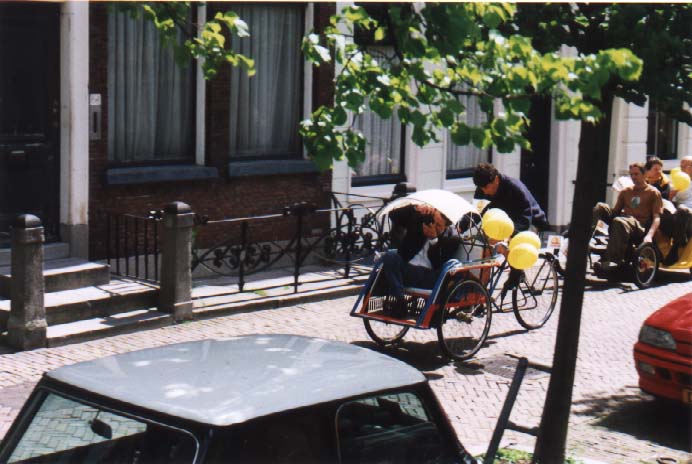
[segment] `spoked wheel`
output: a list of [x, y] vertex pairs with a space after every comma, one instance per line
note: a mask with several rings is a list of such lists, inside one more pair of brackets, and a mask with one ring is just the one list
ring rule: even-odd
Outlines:
[[528, 330], [539, 328], [543, 326], [551, 316], [557, 304], [559, 293], [558, 277], [555, 263], [550, 257], [541, 257], [532, 268], [524, 270], [524, 276], [517, 287], [513, 288], [512, 297], [513, 311], [518, 322]]
[[444, 304], [440, 309], [440, 320], [437, 328], [439, 344], [443, 353], [454, 360], [465, 360], [471, 358], [483, 345], [488, 335], [492, 317], [490, 298], [486, 289], [479, 282], [472, 280], [465, 280], [458, 284], [447, 294]]
[[408, 331], [409, 327], [372, 320], [364, 319], [364, 325], [367, 332], [371, 339], [379, 345], [383, 347], [395, 345], [400, 342]]
[[641, 245], [634, 251], [632, 259], [632, 264], [634, 272], [634, 283], [640, 288], [648, 288], [653, 282], [659, 266], [659, 257], [657, 252], [653, 245], [649, 243], [645, 243]]

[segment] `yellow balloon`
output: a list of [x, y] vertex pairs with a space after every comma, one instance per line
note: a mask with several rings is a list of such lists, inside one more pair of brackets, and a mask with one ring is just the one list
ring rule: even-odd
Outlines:
[[514, 236], [511, 240], [509, 244], [509, 250], [512, 250], [514, 247], [523, 243], [527, 243], [533, 246], [538, 249], [542, 248], [541, 247], [541, 241], [538, 235], [531, 231], [523, 231]]
[[686, 173], [679, 171], [671, 175], [671, 182], [674, 190], [679, 191], [683, 191], [687, 190], [690, 186], [691, 182], [690, 176]]
[[491, 220], [495, 218], [509, 218], [509, 217], [506, 212], [498, 208], [491, 208], [485, 212], [482, 218], [482, 221]]
[[523, 270], [527, 269], [534, 265], [538, 258], [538, 251], [535, 247], [528, 243], [523, 243], [511, 248], [507, 258], [511, 266], [516, 269]]
[[498, 215], [482, 221], [482, 227], [487, 236], [495, 240], [505, 240], [510, 237], [514, 230], [513, 222], [507, 217], [503, 217]]

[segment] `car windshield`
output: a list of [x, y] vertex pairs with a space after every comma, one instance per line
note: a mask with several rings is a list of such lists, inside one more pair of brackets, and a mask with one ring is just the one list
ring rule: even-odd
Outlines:
[[199, 447], [196, 438], [189, 432], [117, 413], [100, 407], [51, 392], [44, 392], [27, 426], [17, 441], [8, 459], [8, 463], [80, 463], [85, 462], [132, 463], [192, 463]]

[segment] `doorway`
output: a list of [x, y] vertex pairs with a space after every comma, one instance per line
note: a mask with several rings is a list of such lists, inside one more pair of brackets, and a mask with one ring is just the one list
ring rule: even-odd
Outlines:
[[47, 241], [58, 241], [59, 219], [60, 128], [59, 73], [60, 60], [59, 3], [19, 3], [0, 3], [0, 246], [8, 246], [9, 229], [12, 221], [19, 214], [27, 213], [37, 215], [43, 222]]
[[529, 117], [531, 124], [528, 130], [528, 138], [531, 144], [532, 150], [521, 149], [521, 162], [520, 179], [528, 188], [544, 211], [548, 214], [549, 201], [548, 197], [550, 170], [550, 135], [552, 108], [551, 99], [547, 97], [533, 97], [531, 103], [531, 108], [529, 112]]

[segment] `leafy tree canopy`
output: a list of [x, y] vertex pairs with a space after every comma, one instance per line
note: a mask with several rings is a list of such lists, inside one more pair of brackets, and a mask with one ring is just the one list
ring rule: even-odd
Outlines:
[[[572, 57], [562, 57], [553, 51], [542, 53], [535, 49], [530, 38], [506, 30], [514, 22], [515, 6], [510, 4], [476, 3], [426, 3], [422, 5], [391, 4], [384, 20], [372, 17], [365, 8], [357, 6], [347, 7], [331, 18], [331, 23], [322, 34], [311, 33], [302, 41], [305, 57], [317, 66], [333, 63], [337, 66], [335, 99], [332, 105], [319, 107], [300, 129], [309, 153], [322, 168], [329, 167], [334, 160], [347, 159], [351, 167], [364, 161], [366, 140], [354, 127], [353, 121], [368, 109], [383, 118], [389, 118], [395, 111], [401, 121], [412, 126], [412, 139], [419, 147], [437, 140], [441, 129], [449, 130], [454, 143], [461, 145], [473, 144], [482, 148], [494, 146], [501, 152], [511, 152], [516, 144], [529, 147], [524, 135], [531, 95], [549, 95], [554, 99], [557, 118], [595, 121], [602, 115], [598, 107], [602, 87], [614, 76], [623, 81], [637, 80], [641, 72], [643, 62], [627, 48], [612, 48]], [[358, 30], [371, 31], [375, 43], [391, 43], [392, 56], [383, 59], [375, 56], [370, 48], [352, 40]], [[476, 127], [465, 124], [465, 97], [476, 96], [487, 121]]]
[[593, 53], [608, 47], [633, 49], [644, 62], [641, 78], [636, 81], [613, 80], [612, 87], [614, 94], [632, 103], [643, 105], [649, 97], [657, 102], [657, 108], [692, 126], [692, 114], [689, 109], [692, 105], [692, 3], [588, 3], [535, 4], [519, 4], [515, 20], [507, 30], [518, 31], [534, 36], [534, 45], [543, 52], [557, 50], [562, 43], [572, 46], [583, 53]]

